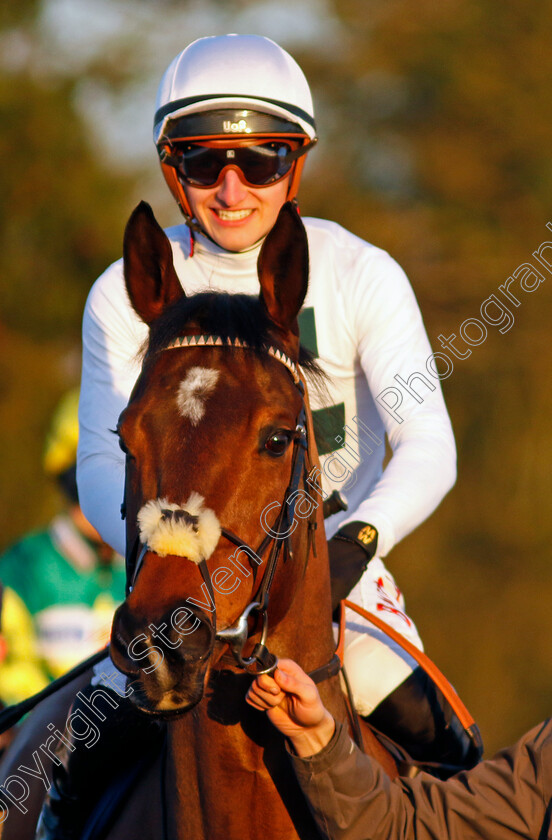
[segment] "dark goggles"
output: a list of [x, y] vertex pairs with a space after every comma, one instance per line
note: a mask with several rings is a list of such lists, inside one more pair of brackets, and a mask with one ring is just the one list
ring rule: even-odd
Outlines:
[[185, 182], [194, 187], [207, 188], [216, 186], [222, 182], [225, 172], [229, 167], [239, 169], [245, 183], [253, 187], [262, 187], [271, 185], [286, 176], [290, 171], [294, 162], [312, 148], [316, 140], [292, 151], [289, 144], [277, 141], [256, 145], [236, 146], [228, 148], [190, 143], [172, 144], [169, 151], [162, 149], [160, 155], [163, 163], [173, 166]]

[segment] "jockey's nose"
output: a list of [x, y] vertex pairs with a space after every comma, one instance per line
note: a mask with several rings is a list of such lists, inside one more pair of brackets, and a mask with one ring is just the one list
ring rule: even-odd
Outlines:
[[239, 204], [247, 195], [247, 187], [241, 180], [238, 173], [235, 169], [229, 169], [226, 172], [216, 194], [217, 199], [226, 206], [229, 207]]

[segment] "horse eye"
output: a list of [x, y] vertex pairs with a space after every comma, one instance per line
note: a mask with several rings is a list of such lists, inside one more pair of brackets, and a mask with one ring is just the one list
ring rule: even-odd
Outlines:
[[289, 431], [276, 431], [268, 437], [265, 443], [265, 448], [271, 455], [278, 456], [283, 455], [289, 445], [291, 439]]

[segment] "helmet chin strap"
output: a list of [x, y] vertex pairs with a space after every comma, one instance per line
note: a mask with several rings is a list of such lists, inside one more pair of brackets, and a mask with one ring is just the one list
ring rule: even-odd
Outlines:
[[192, 232], [198, 233], [208, 238], [214, 242], [214, 241], [201, 227], [195, 218], [191, 217], [184, 209], [178, 201], [179, 210], [180, 209], [185, 221], [186, 226], [188, 226]]

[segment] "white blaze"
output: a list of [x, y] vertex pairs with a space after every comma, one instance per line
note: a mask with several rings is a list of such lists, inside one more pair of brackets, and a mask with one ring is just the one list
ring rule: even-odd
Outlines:
[[177, 400], [178, 407], [182, 417], [187, 417], [194, 426], [198, 424], [205, 414], [205, 401], [214, 389], [219, 377], [219, 370], [205, 368], [197, 366], [190, 368], [178, 389]]

